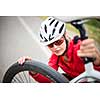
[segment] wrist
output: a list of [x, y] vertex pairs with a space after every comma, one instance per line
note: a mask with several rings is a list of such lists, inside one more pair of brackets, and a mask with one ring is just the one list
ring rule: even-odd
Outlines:
[[97, 48], [96, 50], [96, 54], [95, 59], [93, 63], [97, 66], [100, 66], [100, 52]]
[[95, 64], [93, 65], [100, 66], [100, 57], [96, 57], [95, 61], [93, 63]]

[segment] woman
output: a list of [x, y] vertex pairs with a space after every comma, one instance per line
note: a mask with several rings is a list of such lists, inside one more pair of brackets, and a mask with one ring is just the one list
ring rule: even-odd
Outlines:
[[[82, 57], [86, 57], [95, 58], [94, 62], [93, 60], [94, 68], [99, 71], [100, 71], [100, 53], [96, 46], [95, 47], [95, 43], [93, 39], [87, 39], [83, 41], [79, 40], [78, 40], [76, 44], [75, 41], [76, 43], [75, 39], [70, 40], [68, 37], [68, 34], [70, 34], [66, 32], [66, 28], [65, 23], [62, 22], [57, 20], [52, 17], [48, 17], [41, 25], [40, 30], [40, 39], [41, 43], [48, 47], [52, 53], [52, 54], [49, 60], [48, 65], [57, 71], [58, 71], [59, 66], [65, 73], [63, 74], [70, 80], [74, 78], [80, 74], [85, 71], [84, 66], [84, 62], [82, 58]], [[50, 80], [43, 76], [38, 73], [34, 72], [29, 72], [30, 75], [37, 81], [41, 83], [44, 83], [51, 82]], [[19, 64], [23, 64], [27, 59], [29, 60], [33, 59], [31, 57], [25, 56], [23, 57], [22, 57], [18, 60]]]

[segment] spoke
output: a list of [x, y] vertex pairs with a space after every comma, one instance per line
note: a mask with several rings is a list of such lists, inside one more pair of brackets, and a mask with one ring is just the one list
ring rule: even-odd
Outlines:
[[24, 82], [22, 76], [23, 75], [18, 74], [19, 77], [24, 84]]
[[14, 79], [13, 80], [18, 83], [22, 83], [22, 81], [18, 80], [20, 79], [16, 77], [18, 76], [14, 77]]
[[14, 79], [13, 78], [12, 83], [19, 83], [18, 80]]
[[29, 83], [31, 83], [31, 79], [29, 74]]
[[24, 77], [27, 83], [28, 83], [28, 80], [26, 75], [24, 71], [23, 73]]
[[28, 72], [29, 71], [24, 71], [19, 73], [13, 78], [12, 82], [15, 83], [30, 83], [34, 82], [32, 78], [31, 80], [31, 77]]

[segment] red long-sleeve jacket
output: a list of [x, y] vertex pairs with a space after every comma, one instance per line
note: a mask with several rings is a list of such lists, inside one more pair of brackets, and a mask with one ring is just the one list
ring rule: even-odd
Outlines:
[[[53, 53], [48, 63], [48, 65], [57, 71], [58, 71], [58, 69], [60, 66], [62, 70], [72, 78], [74, 78], [86, 70], [84, 68], [84, 63], [82, 59], [81, 58], [77, 56], [77, 50], [79, 50], [80, 46], [80, 41], [76, 44], [74, 44], [73, 39], [69, 44], [67, 51], [64, 53], [66, 54], [68, 59], [66, 60], [68, 61], [65, 61], [63, 56], [57, 56], [54, 54]], [[34, 75], [30, 74], [35, 80], [41, 83], [47, 83], [51, 82], [49, 79], [40, 74], [37, 74], [33, 76]], [[95, 66], [94, 64], [94, 68], [99, 71], [100, 71], [100, 67], [99, 66]]]

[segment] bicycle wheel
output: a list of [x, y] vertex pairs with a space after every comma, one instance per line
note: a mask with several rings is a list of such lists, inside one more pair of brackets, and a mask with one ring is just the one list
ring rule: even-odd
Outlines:
[[[4, 76], [3, 81], [3, 83], [10, 83], [15, 82], [22, 83], [20, 82], [24, 83], [28, 83], [32, 82], [30, 78], [31, 76], [26, 72], [33, 71], [34, 71], [41, 74], [46, 77], [53, 81], [53, 82], [60, 83], [65, 83], [69, 82], [67, 78], [66, 78], [61, 74], [45, 64], [42, 63], [37, 61], [31, 60], [33, 61], [26, 61], [23, 65], [19, 65], [18, 63], [13, 64], [7, 71]], [[24, 77], [24, 81], [23, 79]], [[26, 74], [27, 73], [27, 76]]]

